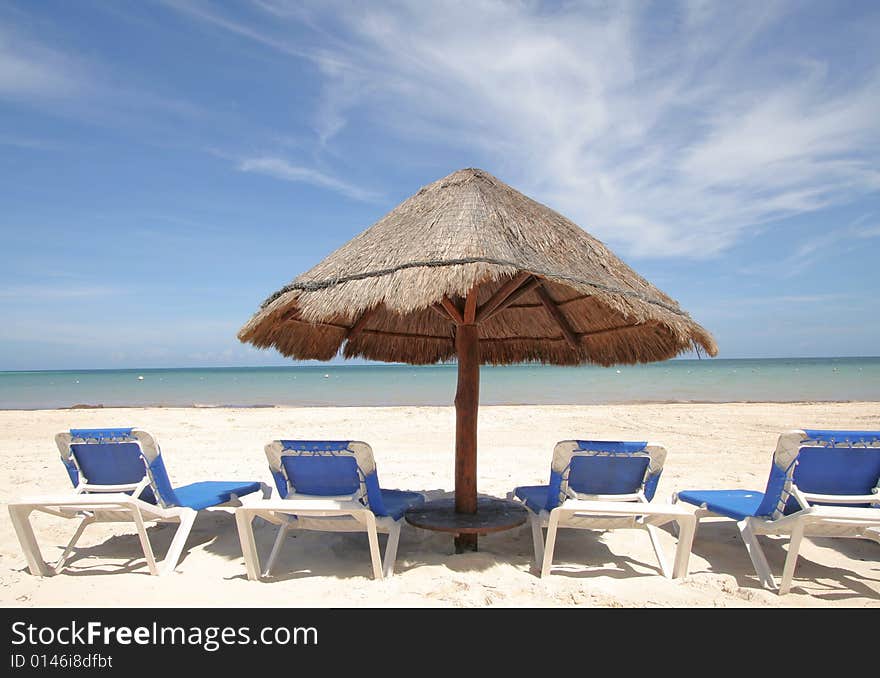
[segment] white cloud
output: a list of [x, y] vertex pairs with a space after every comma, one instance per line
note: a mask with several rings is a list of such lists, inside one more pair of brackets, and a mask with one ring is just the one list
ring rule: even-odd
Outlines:
[[[369, 114], [405, 139], [429, 139], [472, 152], [486, 168], [574, 218], [579, 224], [634, 256], [704, 256], [717, 254], [773, 220], [839, 204], [880, 188], [876, 159], [880, 136], [875, 116], [880, 107], [880, 80], [875, 72], [844, 84], [834, 84], [829, 63], [847, 54], [805, 58], [805, 50], [758, 45], [792, 8], [779, 3], [727, 6], [703, 3], [648, 7], [641, 4], [575, 5], [549, 11], [531, 3], [400, 3], [382, 5], [313, 6], [308, 24], [320, 27], [321, 46], [335, 58], [318, 63], [327, 83], [317, 132], [326, 143], [355, 115]], [[290, 15], [302, 22], [301, 4], [258, 2], [276, 21]]]
[[316, 110], [315, 135], [319, 144], [330, 145], [353, 121], [377, 125], [412, 147], [428, 142], [445, 146], [568, 215], [597, 236], [633, 256], [712, 256], [779, 219], [845, 203], [880, 189], [880, 127], [875, 123], [880, 104], [880, 66], [871, 50], [870, 33], [842, 28], [834, 41], [835, 26], [812, 23], [813, 36], [778, 30], [783, 25], [801, 26], [792, 15], [821, 9], [783, 3], [575, 3], [549, 8], [537, 3], [470, 2], [314, 3], [259, 0], [233, 19], [184, 0], [167, 0], [190, 17], [252, 41], [283, 56], [308, 58], [324, 77], [324, 94]]
[[365, 201], [373, 201], [378, 199], [379, 195], [312, 168], [294, 165], [281, 158], [267, 156], [244, 159], [237, 165], [241, 171], [258, 173], [263, 174], [287, 181], [310, 184], [334, 191], [356, 200]]

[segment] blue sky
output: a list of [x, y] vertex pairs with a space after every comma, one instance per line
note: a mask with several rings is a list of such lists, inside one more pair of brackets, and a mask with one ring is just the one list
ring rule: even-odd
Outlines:
[[480, 167], [572, 218], [670, 295], [717, 336], [721, 357], [877, 355], [880, 336], [877, 266], [880, 245], [880, 3], [862, 2], [439, 2], [136, 1], [0, 1], [0, 369], [37, 369], [286, 364], [280, 356], [240, 345], [234, 335], [265, 297], [382, 216], [420, 187], [461, 167]]

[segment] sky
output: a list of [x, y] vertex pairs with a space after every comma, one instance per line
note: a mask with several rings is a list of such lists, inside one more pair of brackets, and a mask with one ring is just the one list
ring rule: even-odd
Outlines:
[[235, 334], [267, 297], [430, 182], [463, 167], [479, 167], [571, 218], [673, 298], [717, 338], [721, 358], [880, 355], [880, 39], [880, 3], [872, 1], [604, 2], [338, 2], [155, 0], [0, 0], [0, 370], [289, 364], [276, 353], [241, 345]]

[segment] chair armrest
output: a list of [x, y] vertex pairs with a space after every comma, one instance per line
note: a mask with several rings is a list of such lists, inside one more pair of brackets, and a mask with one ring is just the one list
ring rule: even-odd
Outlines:
[[862, 495], [834, 495], [814, 494], [804, 492], [803, 495], [806, 500], [811, 503], [834, 504], [863, 504], [868, 503], [880, 505], [880, 495], [876, 494]]
[[680, 505], [674, 504], [656, 504], [640, 502], [597, 501], [573, 500], [567, 500], [553, 511], [562, 510], [568, 512], [608, 515], [632, 516], [634, 515], [667, 516], [686, 519], [693, 516], [692, 512]]

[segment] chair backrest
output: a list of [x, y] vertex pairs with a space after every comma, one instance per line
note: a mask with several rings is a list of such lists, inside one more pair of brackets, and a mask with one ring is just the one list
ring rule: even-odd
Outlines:
[[166, 507], [180, 505], [168, 477], [158, 445], [149, 433], [135, 428], [109, 428], [105, 429], [75, 429], [57, 434], [55, 440], [61, 457], [73, 486], [82, 492], [100, 492], [116, 486], [132, 486], [122, 491], [131, 495], [139, 484], [144, 486], [137, 496], [144, 501]]
[[[801, 493], [844, 496], [864, 496], [880, 492], [880, 431], [806, 430], [789, 431], [779, 436], [763, 500], [755, 514], [775, 519], [802, 509], [792, 492], [794, 485]], [[854, 503], [849, 506], [871, 506], [865, 503]]]
[[557, 443], [554, 450], [546, 509], [551, 511], [571, 496], [585, 498], [598, 495], [644, 496], [649, 501], [653, 498], [665, 461], [666, 451], [663, 447], [645, 442], [568, 440]]
[[387, 515], [382, 498], [372, 448], [366, 442], [354, 441], [275, 440], [265, 446], [265, 453], [280, 497], [304, 496], [330, 497], [351, 496], [378, 515]]

